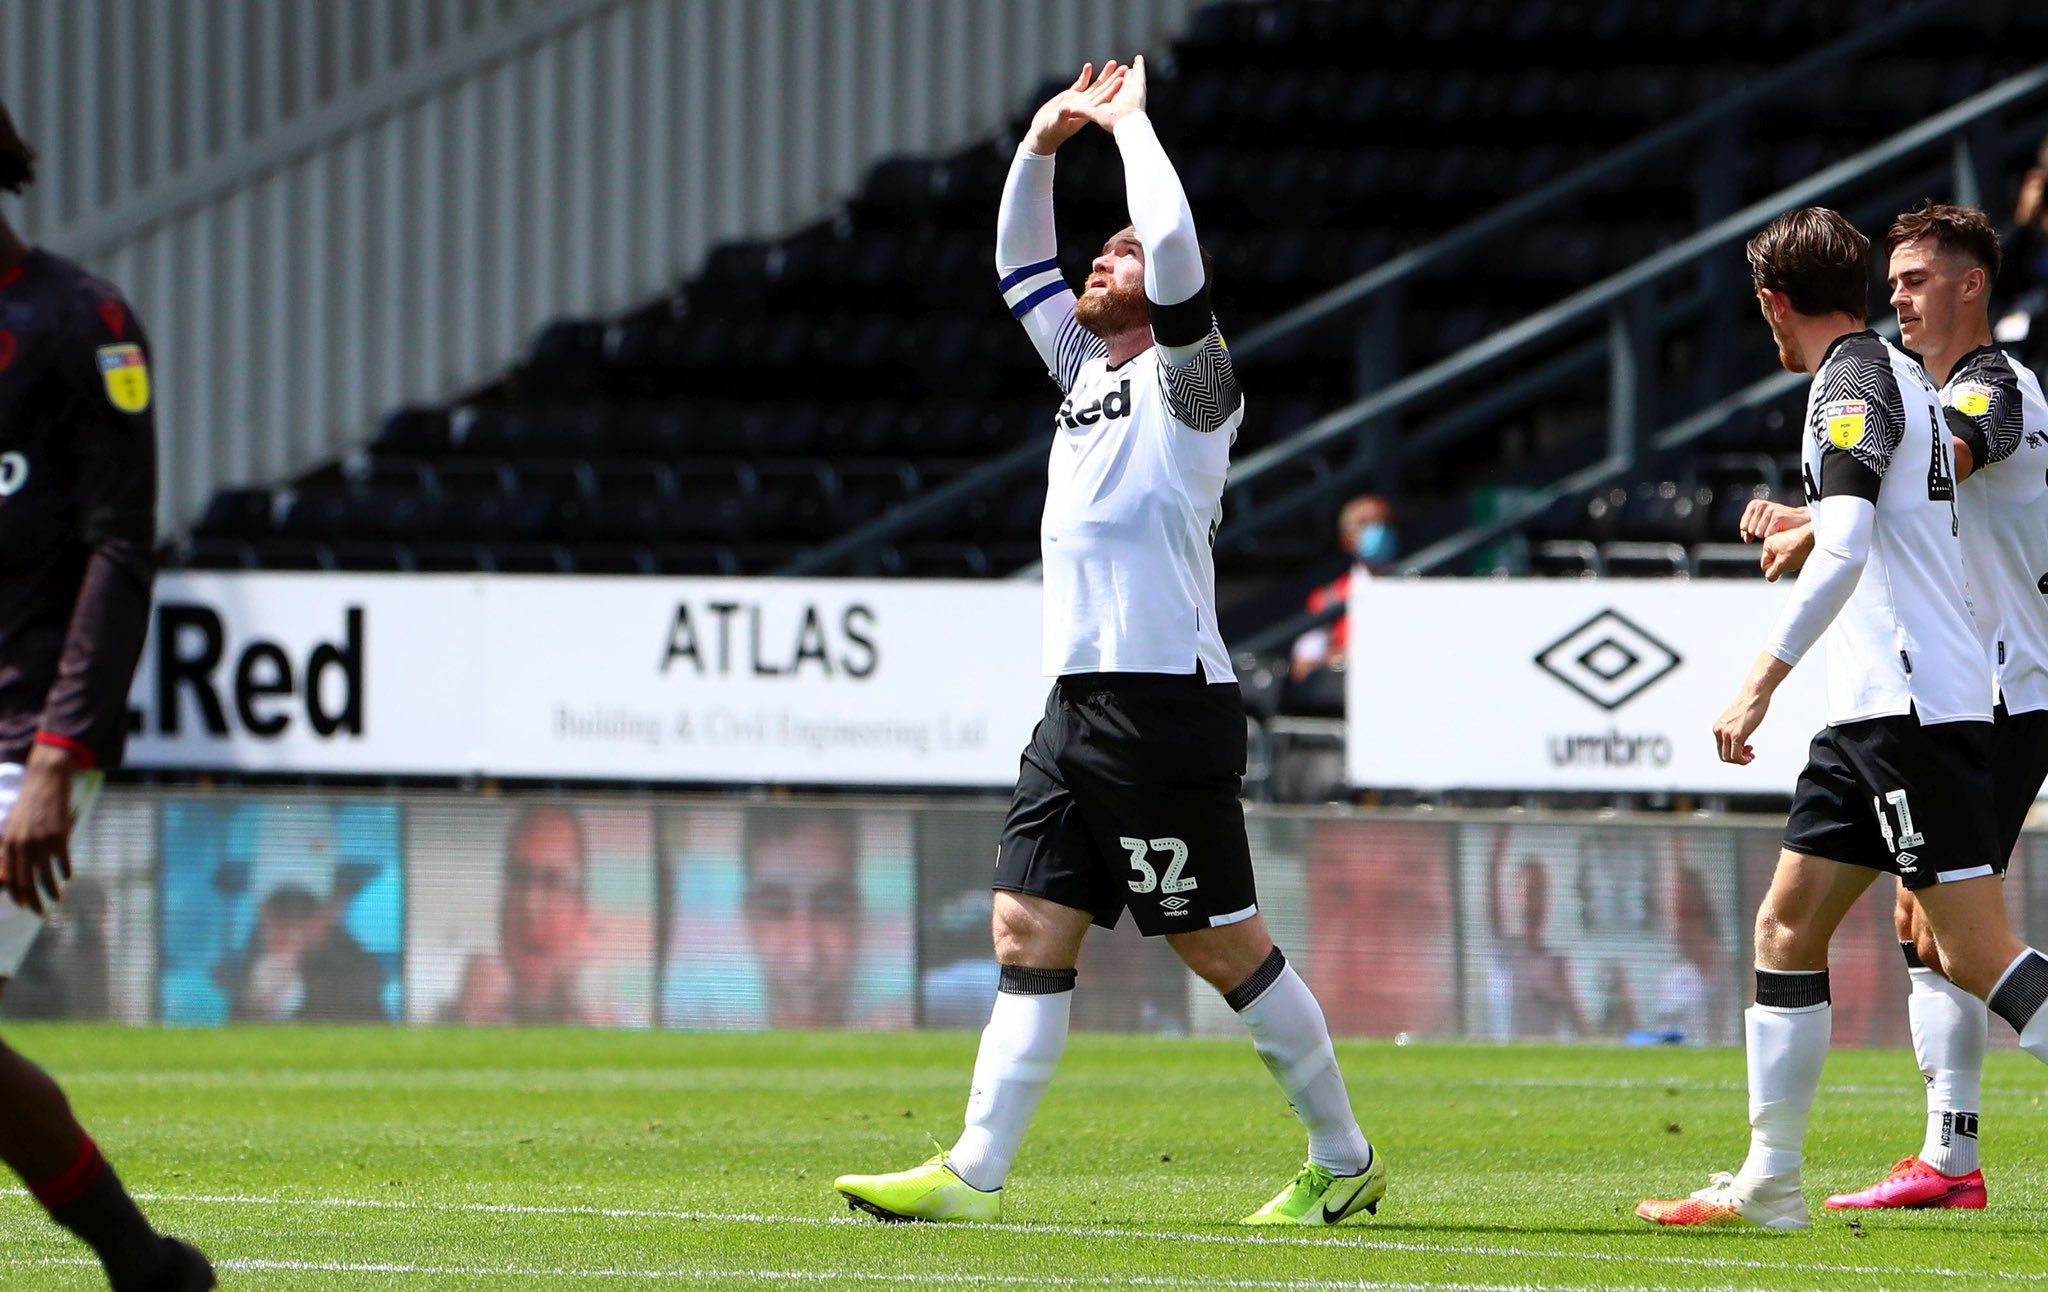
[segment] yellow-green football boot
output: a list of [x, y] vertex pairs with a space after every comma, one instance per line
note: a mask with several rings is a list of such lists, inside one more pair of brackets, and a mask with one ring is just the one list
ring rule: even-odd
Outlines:
[[1364, 1213], [1374, 1213], [1387, 1190], [1388, 1170], [1375, 1148], [1364, 1172], [1340, 1177], [1321, 1166], [1308, 1162], [1287, 1186], [1260, 1209], [1239, 1222], [1246, 1225], [1280, 1225], [1333, 1226]]
[[1001, 1215], [1001, 1190], [983, 1191], [970, 1186], [948, 1165], [943, 1152], [914, 1169], [884, 1175], [845, 1175], [836, 1179], [834, 1186], [851, 1207], [886, 1222], [927, 1221], [997, 1221]]

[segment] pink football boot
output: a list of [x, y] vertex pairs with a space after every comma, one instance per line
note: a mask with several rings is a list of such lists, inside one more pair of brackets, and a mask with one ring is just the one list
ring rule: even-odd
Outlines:
[[1946, 1175], [1924, 1164], [1915, 1156], [1909, 1156], [1894, 1167], [1888, 1177], [1858, 1192], [1831, 1196], [1824, 1205], [1829, 1209], [1952, 1208], [1959, 1209], [1984, 1209], [1987, 1204], [1987, 1193], [1981, 1170], [1974, 1170], [1963, 1176]]

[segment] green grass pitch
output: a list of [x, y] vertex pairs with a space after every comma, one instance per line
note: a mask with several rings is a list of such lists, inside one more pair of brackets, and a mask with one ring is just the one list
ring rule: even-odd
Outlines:
[[[1940, 1278], [1957, 1287], [2048, 1288], [2048, 1075], [2022, 1055], [1992, 1056], [1984, 1111], [1992, 1209], [1981, 1213], [1875, 1214], [1852, 1222], [1817, 1210], [1826, 1192], [1862, 1184], [1919, 1143], [1921, 1088], [1906, 1054], [1840, 1051], [1831, 1058], [1809, 1145], [1808, 1186], [1817, 1226], [1806, 1234], [1655, 1231], [1629, 1214], [1639, 1196], [1683, 1194], [1737, 1163], [1747, 1140], [1740, 1052], [1352, 1044], [1340, 1048], [1363, 1122], [1392, 1165], [1392, 1189], [1377, 1218], [1334, 1231], [1254, 1234], [1231, 1226], [1291, 1174], [1303, 1149], [1296, 1125], [1245, 1041], [1077, 1036], [1019, 1160], [1001, 1228], [886, 1226], [852, 1218], [829, 1187], [835, 1173], [912, 1165], [956, 1132], [974, 1047], [973, 1035], [747, 1035], [341, 1030], [165, 1032], [18, 1025], [8, 1039], [57, 1073], [119, 1169], [159, 1222], [200, 1242], [222, 1263], [224, 1287], [293, 1290], [820, 1286], [1080, 1288], [1923, 1288]], [[101, 1287], [76, 1246], [15, 1190], [0, 1199], [0, 1286], [20, 1291]]]

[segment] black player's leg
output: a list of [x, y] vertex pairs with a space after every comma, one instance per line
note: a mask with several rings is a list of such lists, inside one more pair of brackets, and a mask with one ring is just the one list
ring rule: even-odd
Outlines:
[[203, 1292], [216, 1286], [211, 1266], [194, 1248], [158, 1233], [143, 1216], [115, 1173], [78, 1121], [58, 1084], [38, 1066], [0, 1041], [0, 1159], [17, 1174], [54, 1221], [88, 1244], [99, 1258], [114, 1292]]
[[[44, 1071], [0, 1041], [0, 1106], [7, 1114], [0, 1118], [0, 1159], [31, 1187], [56, 1179], [75, 1161], [85, 1136], [60, 1088]], [[4, 991], [5, 980], [0, 980], [0, 991]]]
[[199, 1252], [153, 1230], [72, 1111], [72, 1105], [48, 1074], [0, 1041], [0, 1159], [20, 1177], [50, 1217], [93, 1249], [114, 1292], [202, 1292], [213, 1287], [213, 1268]]

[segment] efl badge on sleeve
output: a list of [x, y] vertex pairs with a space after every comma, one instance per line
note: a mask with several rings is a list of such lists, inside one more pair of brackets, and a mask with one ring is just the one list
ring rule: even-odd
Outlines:
[[129, 414], [141, 413], [149, 407], [151, 396], [150, 378], [146, 359], [140, 347], [134, 344], [118, 344], [99, 348], [96, 352], [96, 359], [109, 400], [116, 409]]
[[1955, 389], [1952, 406], [1967, 416], [1976, 417], [1983, 416], [1989, 412], [1994, 394], [1992, 388], [1982, 383], [1969, 382], [1958, 385]]
[[1832, 402], [1823, 408], [1822, 415], [1830, 442], [1839, 449], [1849, 450], [1861, 443], [1865, 436], [1867, 408], [1865, 401]]

